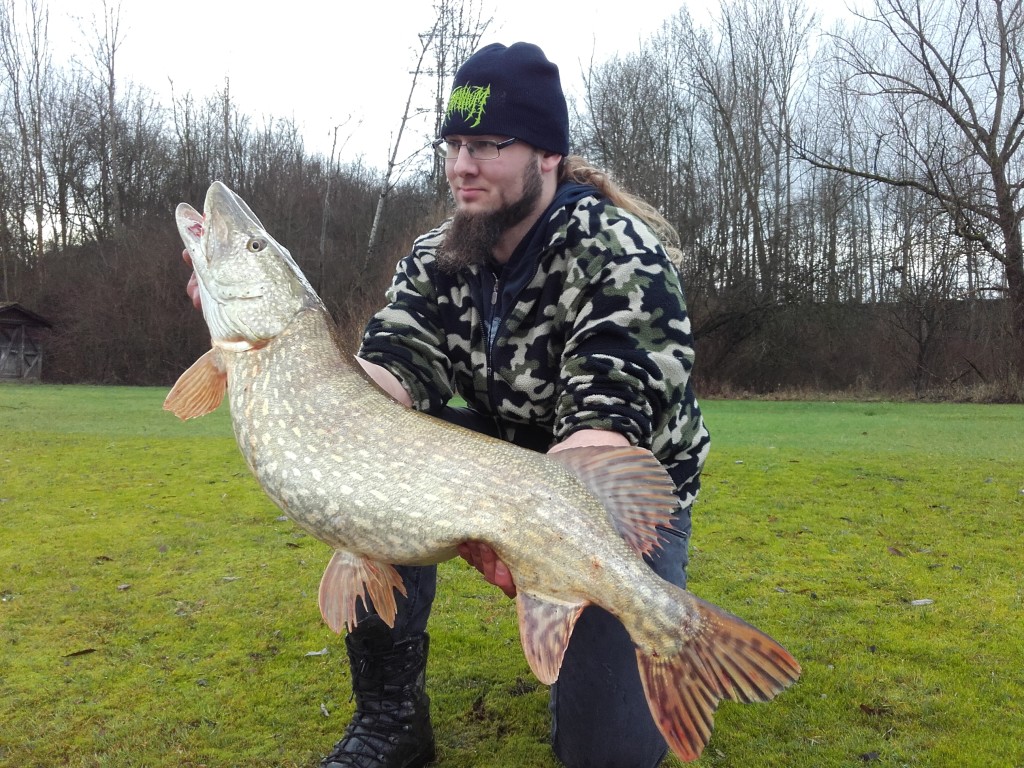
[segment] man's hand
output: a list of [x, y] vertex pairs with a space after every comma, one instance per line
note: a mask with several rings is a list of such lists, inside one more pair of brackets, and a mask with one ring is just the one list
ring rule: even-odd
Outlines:
[[481, 542], [464, 542], [458, 546], [459, 553], [466, 561], [480, 572], [488, 582], [498, 587], [510, 598], [514, 598], [518, 592], [508, 568], [498, 557], [492, 548]]
[[[186, 290], [195, 308], [201, 310], [201, 297], [198, 284], [198, 279], [195, 271], [193, 271], [187, 284]], [[183, 259], [187, 265], [192, 266], [191, 258], [187, 249], [182, 252]]]
[[409, 408], [412, 404], [411, 397], [397, 378], [389, 371], [382, 366], [356, 357], [356, 361], [367, 375], [383, 390], [399, 403]]
[[[498, 557], [492, 548], [481, 542], [466, 542], [458, 546], [459, 555], [481, 573], [488, 582], [498, 587], [510, 598], [514, 598], [518, 592], [508, 567]], [[629, 440], [619, 433], [604, 430], [586, 429], [575, 432], [562, 442], [552, 447], [548, 453], [574, 448], [589, 446], [606, 446], [621, 447], [630, 445]]]
[[574, 448], [599, 446], [620, 447], [628, 447], [631, 442], [623, 435], [613, 431], [597, 429], [583, 429], [571, 434], [567, 438], [551, 447], [547, 453], [551, 453]]

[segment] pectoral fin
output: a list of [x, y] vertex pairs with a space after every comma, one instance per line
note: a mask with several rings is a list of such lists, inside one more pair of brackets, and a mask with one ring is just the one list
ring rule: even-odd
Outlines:
[[649, 451], [635, 447], [583, 447], [563, 450], [547, 455], [571, 471], [603, 505], [617, 531], [634, 550], [642, 555], [650, 554], [654, 548], [660, 546], [659, 527], [671, 527], [672, 516], [678, 511], [679, 503], [672, 480], [667, 471]]
[[540, 682], [550, 686], [557, 680], [562, 661], [575, 624], [586, 603], [570, 603], [558, 602], [519, 591], [517, 598], [517, 604], [521, 641], [525, 655], [531, 669]]
[[367, 594], [380, 618], [389, 626], [393, 628], [397, 611], [394, 589], [404, 596], [406, 592], [402, 579], [393, 566], [379, 562], [338, 549], [334, 554], [326, 569], [321, 581], [319, 591], [319, 603], [322, 616], [329, 627], [338, 634], [346, 626], [350, 632], [357, 624], [356, 600], [362, 600], [364, 607], [368, 605]]
[[227, 387], [227, 375], [220, 353], [217, 349], [210, 349], [181, 375], [165, 399], [163, 408], [173, 413], [181, 419], [185, 420], [205, 415], [215, 410], [222, 403]]

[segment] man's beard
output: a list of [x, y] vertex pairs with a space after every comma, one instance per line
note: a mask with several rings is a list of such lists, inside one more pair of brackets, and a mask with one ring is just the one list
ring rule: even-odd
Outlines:
[[536, 163], [530, 162], [523, 173], [523, 193], [517, 201], [503, 205], [495, 211], [483, 213], [456, 212], [436, 255], [438, 267], [447, 272], [453, 273], [464, 267], [484, 263], [491, 257], [494, 249], [506, 231], [520, 223], [532, 213], [542, 194], [542, 177]]

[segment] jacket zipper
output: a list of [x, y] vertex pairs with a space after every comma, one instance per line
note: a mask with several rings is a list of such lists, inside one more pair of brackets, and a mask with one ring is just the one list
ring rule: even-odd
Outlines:
[[[505, 317], [497, 317], [497, 306], [501, 288], [501, 278], [495, 274], [491, 300], [491, 316], [485, 325], [486, 347], [486, 369], [487, 391], [492, 413], [500, 435], [506, 435], [495, 399], [496, 374], [493, 363], [493, 347], [500, 329], [504, 325]], [[530, 279], [521, 285], [523, 286], [529, 285], [535, 277], [539, 269], [539, 255], [538, 262], [534, 264]], [[518, 293], [512, 297], [512, 301], [503, 309], [507, 313], [509, 306], [515, 306], [522, 292], [522, 287]]]
[[488, 392], [488, 399], [491, 404], [492, 413], [496, 413], [494, 406], [494, 388], [493, 347], [496, 337], [497, 327], [501, 321], [497, 318], [497, 305], [500, 292], [500, 278], [495, 276], [492, 292], [490, 314], [485, 323], [486, 351], [486, 376]]
[[485, 375], [487, 390], [487, 398], [491, 408], [491, 417], [497, 430], [496, 434], [500, 436], [504, 435], [502, 424], [495, 407], [494, 392], [493, 359], [492, 355], [493, 345], [496, 338], [496, 330], [500, 321], [496, 320], [498, 299], [500, 294], [500, 278], [495, 275], [491, 297], [490, 315], [483, 319], [483, 330], [485, 342]]
[[499, 297], [500, 283], [500, 278], [495, 277], [491, 299], [491, 312], [488, 319], [487, 330], [488, 367], [490, 368], [491, 356], [491, 350], [496, 337], [497, 313], [497, 302]]

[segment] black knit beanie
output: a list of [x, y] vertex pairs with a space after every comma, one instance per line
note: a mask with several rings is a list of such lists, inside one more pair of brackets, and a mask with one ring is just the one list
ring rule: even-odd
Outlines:
[[486, 46], [469, 57], [457, 71], [440, 135], [492, 135], [514, 137], [540, 149], [567, 156], [569, 150], [568, 111], [557, 68], [536, 45], [519, 42], [509, 47], [497, 43]]

